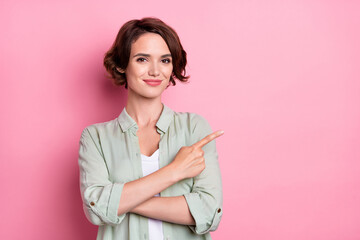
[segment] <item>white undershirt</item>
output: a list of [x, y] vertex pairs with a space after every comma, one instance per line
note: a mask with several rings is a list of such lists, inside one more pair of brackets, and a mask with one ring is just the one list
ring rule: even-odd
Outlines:
[[[142, 154], [141, 153], [142, 164], [143, 176], [146, 176], [158, 170], [159, 168], [159, 149], [158, 149], [149, 157]], [[149, 240], [162, 240], [163, 238], [162, 221], [154, 219], [149, 218], [148, 220], [149, 232]], [[154, 195], [157, 196], [161, 196], [158, 194]]]

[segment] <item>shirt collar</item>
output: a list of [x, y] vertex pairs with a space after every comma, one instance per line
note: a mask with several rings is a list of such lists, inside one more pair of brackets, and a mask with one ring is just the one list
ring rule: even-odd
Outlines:
[[[173, 118], [174, 112], [174, 111], [162, 103], [163, 107], [161, 114], [156, 124], [157, 128], [164, 133], [166, 132]], [[123, 132], [125, 132], [132, 128], [136, 128], [135, 133], [138, 128], [137, 124], [127, 112], [125, 107], [124, 107], [118, 118], [118, 121]]]

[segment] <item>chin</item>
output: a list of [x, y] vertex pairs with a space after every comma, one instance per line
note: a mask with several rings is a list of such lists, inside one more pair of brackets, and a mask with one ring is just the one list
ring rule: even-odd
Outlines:
[[144, 91], [138, 94], [145, 98], [151, 99], [153, 98], [157, 98], [161, 96], [163, 92], [164, 91], [160, 91], [159, 90], [155, 91]]
[[165, 90], [167, 85], [162, 85], [164, 86], [150, 87], [146, 86], [146, 87], [138, 87], [132, 88], [130, 85], [128, 89], [128, 90], [133, 92], [136, 95], [149, 99], [156, 98], [160, 97]]

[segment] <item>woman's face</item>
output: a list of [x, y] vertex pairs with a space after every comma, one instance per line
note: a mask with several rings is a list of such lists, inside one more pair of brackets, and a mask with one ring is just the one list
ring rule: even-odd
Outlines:
[[160, 35], [153, 33], [144, 33], [132, 44], [130, 56], [128, 65], [125, 71], [129, 91], [146, 98], [158, 98], [168, 85], [173, 69], [171, 53], [166, 43]]

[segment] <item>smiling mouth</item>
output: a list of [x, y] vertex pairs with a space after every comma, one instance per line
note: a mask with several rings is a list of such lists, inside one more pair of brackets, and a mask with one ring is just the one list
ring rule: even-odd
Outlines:
[[161, 83], [162, 81], [163, 80], [153, 79], [144, 79], [143, 81], [147, 82], [156, 83]]
[[160, 85], [162, 81], [162, 80], [161, 80], [146, 79], [142, 81], [146, 82], [148, 85], [155, 86]]

